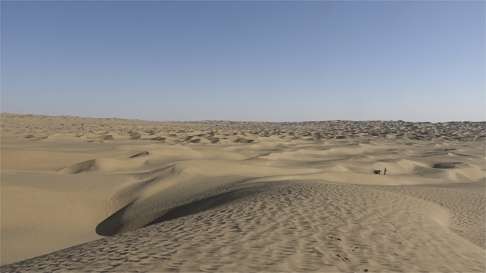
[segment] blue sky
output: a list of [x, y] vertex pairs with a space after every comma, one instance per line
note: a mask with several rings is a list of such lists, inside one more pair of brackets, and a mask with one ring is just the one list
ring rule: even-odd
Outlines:
[[9, 2], [1, 1], [1, 64], [2, 82], [1, 111], [8, 112], [138, 118], [156, 120], [202, 120], [209, 119], [285, 121], [342, 119], [363, 120], [373, 119], [438, 121], [453, 120], [486, 120], [486, 2], [204, 2], [94, 2], [90, 1], [68, 2]]

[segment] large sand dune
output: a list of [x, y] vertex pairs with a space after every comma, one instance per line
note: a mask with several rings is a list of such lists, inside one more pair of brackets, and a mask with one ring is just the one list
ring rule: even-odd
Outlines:
[[443, 124], [392, 122], [237, 123], [226, 122], [162, 123], [131, 120], [66, 117], [25, 116], [2, 114], [1, 177], [1, 272], [70, 270], [85, 271], [256, 271], [389, 271], [484, 272], [486, 268], [486, 160], [484, 152], [486, 123], [447, 123]]

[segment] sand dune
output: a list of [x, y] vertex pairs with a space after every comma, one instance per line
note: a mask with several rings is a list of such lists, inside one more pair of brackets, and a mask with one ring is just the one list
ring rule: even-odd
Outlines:
[[[486, 131], [485, 123], [434, 124], [325, 122], [294, 124], [205, 122], [195, 123], [162, 123], [113, 119], [94, 119], [71, 117], [22, 116], [2, 114], [1, 179], [1, 254], [2, 272], [71, 270], [78, 271], [295, 271], [343, 272], [358, 271], [387, 271], [484, 272], [486, 268], [485, 210], [486, 206], [486, 161], [482, 137]], [[421, 126], [431, 126], [441, 135], [449, 129], [465, 134], [463, 139], [437, 137], [420, 136]], [[388, 136], [393, 129], [399, 130], [393, 138]], [[387, 168], [387, 175], [373, 173]]]
[[448, 210], [434, 203], [396, 193], [389, 193], [378, 188], [365, 186], [311, 183], [274, 183], [245, 183], [225, 193], [172, 209], [148, 227], [50, 254], [5, 267], [6, 272], [18, 270], [69, 270], [160, 271], [318, 271], [323, 272], [344, 271], [413, 271], [460, 272], [483, 271], [485, 267], [485, 250], [448, 229], [451, 215]]

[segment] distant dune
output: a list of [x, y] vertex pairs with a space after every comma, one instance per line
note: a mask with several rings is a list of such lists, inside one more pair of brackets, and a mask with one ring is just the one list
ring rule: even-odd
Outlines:
[[209, 121], [203, 122], [153, 122], [134, 120], [1, 114], [1, 272], [33, 271], [211, 271], [240, 272], [265, 271], [374, 272], [379, 271], [426, 272], [486, 272], [486, 158], [485, 154], [486, 122], [414, 123], [399, 121], [373, 121], [365, 122], [339, 121], [279, 123]]

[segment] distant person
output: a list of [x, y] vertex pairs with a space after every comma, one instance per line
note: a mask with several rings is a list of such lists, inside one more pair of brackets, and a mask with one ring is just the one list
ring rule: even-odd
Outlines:
[[387, 171], [386, 167], [384, 170], [384, 175], [386, 175]]

